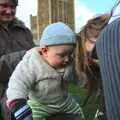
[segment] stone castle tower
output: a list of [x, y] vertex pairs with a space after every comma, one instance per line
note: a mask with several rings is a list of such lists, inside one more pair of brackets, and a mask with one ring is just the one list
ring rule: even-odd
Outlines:
[[38, 5], [37, 16], [32, 16], [30, 17], [31, 23], [31, 29], [33, 33], [34, 37], [35, 40], [39, 40], [42, 32], [43, 30], [46, 26], [47, 25], [51, 23], [58, 22], [56, 21], [61, 21], [67, 24], [74, 30], [74, 0], [38, 0]]

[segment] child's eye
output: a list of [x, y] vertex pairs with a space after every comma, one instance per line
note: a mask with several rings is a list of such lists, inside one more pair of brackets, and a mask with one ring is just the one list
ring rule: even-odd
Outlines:
[[62, 57], [66, 56], [63, 54], [58, 55], [61, 57]]

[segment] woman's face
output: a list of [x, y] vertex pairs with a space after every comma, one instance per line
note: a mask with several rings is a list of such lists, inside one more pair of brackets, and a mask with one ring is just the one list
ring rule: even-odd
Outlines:
[[95, 46], [97, 38], [91, 37], [91, 39], [87, 39], [85, 43], [85, 47], [86, 51], [87, 52], [89, 56], [91, 56], [93, 49]]

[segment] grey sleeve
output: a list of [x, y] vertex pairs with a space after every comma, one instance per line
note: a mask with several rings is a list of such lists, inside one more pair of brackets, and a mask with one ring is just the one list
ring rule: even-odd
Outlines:
[[7, 93], [8, 101], [15, 99], [17, 99], [21, 98], [26, 99], [28, 97], [29, 91], [31, 88], [33, 84], [34, 76], [35, 78], [34, 71], [32, 68], [32, 62], [30, 58], [28, 57], [30, 56], [25, 55], [22, 60], [21, 62], [20, 60], [20, 62], [15, 69], [11, 77], [10, 78], [8, 85]]

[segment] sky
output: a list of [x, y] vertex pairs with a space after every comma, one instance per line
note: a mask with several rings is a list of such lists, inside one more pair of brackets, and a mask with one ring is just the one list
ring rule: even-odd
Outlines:
[[[102, 14], [106, 12], [109, 12], [116, 2], [116, 0], [74, 0], [75, 2], [75, 7], [74, 5], [75, 11], [75, 24], [76, 32], [78, 32], [83, 25], [87, 22], [87, 20], [95, 16]], [[28, 0], [19, 0], [19, 6], [17, 8], [17, 17], [25, 22], [26, 26], [28, 26], [30, 29], [30, 14], [35, 15], [36, 15], [37, 11], [37, 0], [29, 0], [29, 3]], [[119, 9], [115, 11], [120, 11], [120, 9]]]

